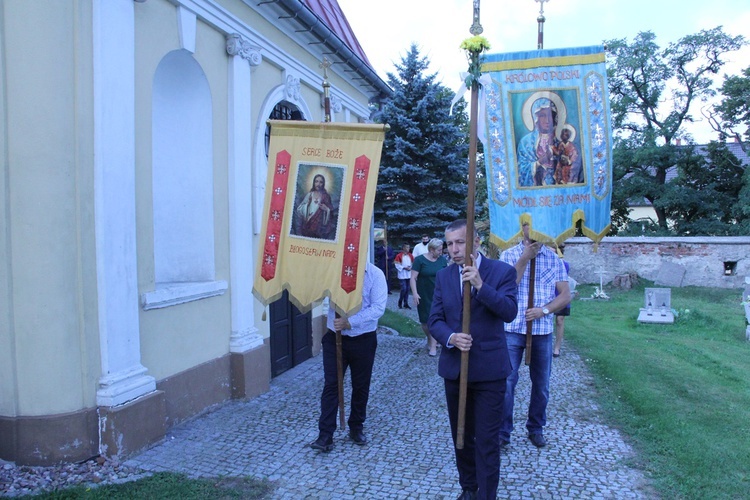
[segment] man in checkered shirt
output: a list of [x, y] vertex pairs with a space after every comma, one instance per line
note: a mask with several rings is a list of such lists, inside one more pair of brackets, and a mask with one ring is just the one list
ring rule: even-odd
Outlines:
[[[514, 391], [519, 377], [518, 371], [523, 360], [526, 343], [527, 322], [531, 321], [532, 331], [531, 359], [529, 369], [531, 384], [531, 393], [526, 425], [530, 442], [540, 448], [547, 444], [542, 431], [546, 423], [546, 409], [549, 398], [549, 383], [552, 364], [555, 312], [564, 308], [570, 302], [569, 279], [563, 263], [554, 250], [529, 238], [529, 227], [526, 223], [523, 227], [524, 239], [519, 244], [503, 252], [500, 259], [516, 268], [518, 288], [518, 315], [511, 323], [506, 325], [506, 338], [512, 373], [508, 375], [500, 434], [501, 449], [509, 444], [513, 426]], [[535, 271], [533, 307], [529, 307], [530, 272], [530, 260], [535, 259]]]

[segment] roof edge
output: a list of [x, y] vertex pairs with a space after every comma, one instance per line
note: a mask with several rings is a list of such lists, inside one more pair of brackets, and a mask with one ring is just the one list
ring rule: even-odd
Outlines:
[[338, 35], [301, 0], [274, 0], [291, 14], [304, 24], [328, 47], [343, 58], [348, 65], [352, 67], [362, 77], [368, 80], [381, 96], [386, 96], [392, 94], [392, 89], [378, 76], [376, 72], [341, 40]]

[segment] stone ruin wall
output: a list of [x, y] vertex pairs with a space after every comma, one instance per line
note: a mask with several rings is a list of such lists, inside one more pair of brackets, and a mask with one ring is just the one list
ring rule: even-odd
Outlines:
[[[605, 237], [594, 252], [594, 243], [587, 238], [570, 238], [565, 243], [565, 258], [570, 264], [572, 277], [582, 284], [598, 284], [600, 280], [598, 270], [604, 269], [603, 283], [611, 283], [617, 275], [632, 273], [665, 286], [694, 286], [744, 289], [746, 277], [750, 276], [750, 237]], [[730, 275], [725, 270], [725, 266], [734, 267]]]

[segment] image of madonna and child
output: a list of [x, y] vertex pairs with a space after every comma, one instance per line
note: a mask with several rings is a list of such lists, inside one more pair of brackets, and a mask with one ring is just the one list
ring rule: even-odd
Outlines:
[[522, 138], [518, 145], [517, 151], [519, 176], [519, 182], [521, 186], [541, 186], [567, 184], [575, 184], [583, 182], [580, 154], [575, 144], [576, 130], [571, 124], [564, 124], [560, 127], [559, 138], [557, 134], [558, 126], [558, 118], [557, 105], [548, 98], [539, 98], [534, 103], [531, 110], [533, 117], [534, 129]]

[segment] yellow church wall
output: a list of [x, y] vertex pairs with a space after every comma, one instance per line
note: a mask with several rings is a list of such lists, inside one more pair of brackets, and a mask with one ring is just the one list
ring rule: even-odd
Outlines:
[[93, 208], [87, 200], [92, 186], [91, 153], [91, 107], [80, 99], [80, 91], [91, 81], [90, 53], [85, 40], [90, 31], [90, 8], [83, 4], [72, 10], [68, 2], [30, 2], [22, 0], [9, 0], [2, 3], [5, 112], [4, 177], [3, 201], [4, 212], [3, 260], [7, 286], [0, 293], [4, 326], [0, 339], [1, 361], [0, 412], [5, 415], [39, 415], [75, 411], [94, 402], [98, 347], [95, 301], [83, 297], [95, 281], [90, 263], [93, 250]]

